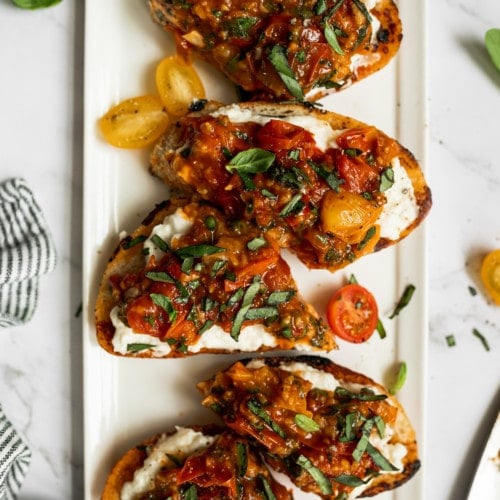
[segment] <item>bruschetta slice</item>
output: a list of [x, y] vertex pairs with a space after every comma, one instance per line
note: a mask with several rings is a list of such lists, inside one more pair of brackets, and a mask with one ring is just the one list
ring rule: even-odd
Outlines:
[[289, 268], [273, 245], [258, 229], [244, 221], [227, 221], [220, 210], [206, 203], [200, 204], [178, 199], [161, 203], [132, 234], [122, 239], [106, 267], [96, 301], [95, 316], [98, 343], [106, 350], [115, 355], [139, 357], [181, 357], [201, 353], [221, 353], [262, 351], [280, 349], [330, 350], [336, 347], [333, 335], [313, 308], [300, 298]]
[[414, 430], [402, 406], [384, 387], [365, 376], [338, 365], [328, 359], [315, 356], [256, 358], [237, 362], [197, 385], [204, 397], [203, 404], [216, 412], [227, 426], [240, 435], [247, 437], [264, 451], [266, 460], [271, 467], [286, 474], [302, 490], [315, 493], [324, 498], [346, 499], [373, 495], [396, 487], [411, 478], [420, 467]]
[[275, 480], [260, 456], [245, 438], [213, 425], [206, 426], [178, 427], [173, 431], [156, 435], [139, 444], [125, 453], [117, 462], [108, 476], [102, 495], [102, 500], [180, 499], [217, 500], [272, 498], [279, 500], [292, 500], [291, 492]]
[[149, 0], [153, 20], [174, 36], [179, 52], [187, 57], [192, 53], [209, 62], [252, 97], [264, 100], [314, 100], [343, 88], [383, 68], [398, 51], [402, 37], [402, 28], [397, 7], [392, 0], [318, 0], [310, 1], [286, 0], [269, 2], [264, 0], [249, 2], [244, 0], [191, 2], [175, 2], [164, 0]]
[[223, 207], [228, 216], [252, 222], [278, 247], [291, 249], [309, 268], [339, 269], [365, 254], [384, 248], [401, 240], [419, 225], [431, 208], [431, 194], [420, 166], [412, 154], [395, 140], [373, 127], [352, 118], [302, 105], [258, 103], [245, 103], [223, 106], [209, 102], [202, 111], [187, 115], [171, 126], [153, 150], [150, 160], [150, 171], [172, 187]]

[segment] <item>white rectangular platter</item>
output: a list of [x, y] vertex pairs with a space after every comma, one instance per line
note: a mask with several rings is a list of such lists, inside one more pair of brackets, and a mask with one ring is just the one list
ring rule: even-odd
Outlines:
[[[120, 232], [134, 229], [158, 201], [168, 197], [166, 187], [148, 173], [148, 150], [120, 150], [106, 144], [98, 134], [97, 120], [112, 105], [126, 98], [154, 92], [154, 68], [162, 58], [175, 52], [172, 38], [151, 22], [146, 0], [86, 0], [85, 38], [84, 238], [83, 329], [84, 357], [85, 499], [99, 498], [106, 477], [114, 463], [125, 451], [150, 435], [172, 429], [174, 425], [189, 425], [214, 420], [212, 414], [203, 408], [195, 384], [211, 376], [214, 371], [229, 364], [236, 356], [199, 355], [186, 359], [159, 360], [118, 358], [105, 353], [96, 342], [93, 315], [96, 292], [105, 264], [119, 240]], [[383, 383], [390, 385], [399, 362], [406, 361], [409, 375], [399, 395], [416, 429], [424, 467], [412, 480], [398, 490], [380, 495], [380, 500], [424, 500], [425, 457], [426, 311], [426, 263], [425, 230], [422, 226], [398, 246], [367, 257], [336, 274], [307, 270], [293, 259], [289, 260], [300, 291], [323, 315], [328, 296], [352, 274], [375, 295], [388, 336], [382, 340], [376, 334], [364, 345], [354, 345], [339, 341], [340, 348], [329, 356], [338, 363], [362, 372]], [[346, 90], [321, 101], [325, 107], [375, 125], [407, 146], [425, 168], [426, 121], [424, 75], [425, 22], [424, 2], [400, 0], [398, 4], [404, 25], [404, 38], [399, 55], [382, 71]], [[203, 63], [196, 63], [209, 97], [228, 103], [236, 100], [233, 88], [216, 72]], [[388, 317], [406, 285], [411, 283], [417, 287], [409, 306], [392, 321]], [[299, 492], [295, 498], [307, 498]]]

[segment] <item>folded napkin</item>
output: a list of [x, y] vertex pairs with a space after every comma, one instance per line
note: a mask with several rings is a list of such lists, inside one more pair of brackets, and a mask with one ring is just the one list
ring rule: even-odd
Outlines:
[[38, 293], [38, 277], [54, 269], [56, 261], [56, 251], [42, 213], [31, 191], [23, 178], [13, 178], [0, 183], [0, 327], [11, 326], [27, 322], [32, 316], [36, 308]]
[[30, 463], [31, 457], [31, 453], [24, 441], [17, 433], [8, 419], [7, 419], [0, 405], [0, 500], [8, 500], [15, 499], [19, 490]]

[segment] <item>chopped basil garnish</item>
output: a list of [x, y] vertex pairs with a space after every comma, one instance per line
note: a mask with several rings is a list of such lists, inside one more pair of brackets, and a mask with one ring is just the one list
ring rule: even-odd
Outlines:
[[373, 460], [376, 465], [382, 470], [387, 471], [394, 471], [399, 470], [395, 466], [390, 463], [372, 444], [368, 442], [366, 447], [366, 451], [370, 456]]
[[228, 299], [227, 304], [229, 306], [235, 305], [237, 303], [242, 299], [245, 292], [244, 288], [239, 288], [234, 292], [232, 296]]
[[197, 500], [198, 498], [196, 485], [192, 484], [189, 488], [181, 493], [182, 495], [182, 500]]
[[376, 329], [381, 339], [385, 338], [387, 334], [384, 326], [379, 317], [377, 320]]
[[336, 175], [334, 171], [330, 171], [326, 170], [323, 166], [315, 164], [314, 162], [308, 160], [308, 163], [318, 176], [322, 177], [326, 181], [330, 188], [334, 190], [335, 192], [339, 192], [340, 185], [343, 181], [339, 179]]
[[335, 482], [348, 486], [352, 487], [356, 487], [361, 486], [366, 483], [363, 480], [356, 476], [348, 474], [340, 474], [340, 475], [332, 478]]
[[275, 159], [274, 153], [260, 148], [252, 148], [236, 154], [226, 166], [226, 168], [229, 172], [236, 171], [240, 174], [266, 172], [273, 163]]
[[333, 493], [330, 481], [328, 479], [319, 468], [315, 467], [309, 459], [305, 455], [300, 455], [297, 460], [297, 464], [310, 474], [310, 475], [318, 485], [322, 494], [329, 495]]
[[415, 285], [410, 284], [406, 286], [406, 287], [402, 295], [393, 312], [389, 317], [389, 319], [392, 319], [400, 313], [402, 309], [406, 307], [409, 303], [416, 289]]
[[318, 1], [315, 6], [314, 11], [316, 15], [320, 15], [324, 13], [326, 10], [327, 9], [326, 0], [318, 0]]
[[169, 319], [170, 323], [173, 323], [177, 317], [177, 312], [173, 305], [173, 303], [170, 298], [162, 294], [155, 293], [151, 293], [150, 296], [154, 304], [160, 307], [167, 312]]
[[255, 297], [259, 291], [261, 286], [260, 281], [254, 281], [246, 290], [244, 293], [242, 303], [240, 308], [235, 316], [231, 330], [231, 337], [237, 341], [239, 336], [242, 325], [247, 313], [248, 312]]
[[373, 418], [377, 431], [381, 439], [382, 438], [383, 439], [385, 435], [385, 423], [381, 416], [376, 414]]
[[175, 250], [175, 254], [181, 258], [198, 257], [203, 257], [204, 255], [208, 255], [223, 252], [227, 249], [220, 247], [207, 244], [198, 244], [180, 248]]
[[304, 94], [289, 64], [287, 57], [285, 48], [279, 45], [275, 45], [269, 53], [268, 58], [292, 96], [300, 102], [304, 101]]
[[204, 222], [205, 224], [205, 226], [208, 230], [213, 231], [216, 229], [217, 223], [215, 217], [214, 217], [210, 215], [206, 217]]
[[225, 260], [219, 259], [214, 262], [211, 270], [210, 275], [213, 279], [217, 274], [217, 273], [227, 265], [227, 261]]
[[383, 394], [375, 394], [371, 389], [367, 388], [362, 388], [360, 392], [353, 392], [343, 387], [338, 386], [335, 390], [335, 398], [342, 400], [348, 400], [371, 401], [375, 401], [382, 400], [387, 398], [387, 396]]
[[245, 316], [245, 319], [250, 320], [277, 318], [279, 314], [277, 308], [272, 306], [268, 306], [266, 307], [252, 308], [248, 310]]
[[324, 35], [327, 41], [330, 46], [336, 53], [340, 55], [344, 55], [344, 50], [340, 47], [335, 30], [328, 22], [325, 22], [324, 31]]
[[185, 257], [183, 261], [181, 267], [181, 271], [186, 274], [190, 274], [193, 268], [194, 262], [194, 258], [192, 257]]
[[393, 385], [390, 387], [389, 392], [394, 395], [397, 392], [403, 387], [405, 380], [406, 382], [407, 370], [407, 366], [406, 362], [401, 362], [398, 371], [397, 377]]
[[253, 398], [247, 401], [247, 405], [248, 409], [255, 415], [265, 422], [272, 430], [282, 438], [286, 440], [286, 435], [282, 428], [278, 425], [262, 407], [261, 403], [257, 399]]
[[256, 237], [251, 240], [247, 242], [247, 248], [252, 251], [255, 251], [267, 245], [267, 242], [265, 238], [261, 237]]
[[262, 485], [263, 491], [261, 492], [263, 495], [265, 500], [276, 500], [276, 496], [272, 490], [271, 486], [267, 479], [261, 474], [257, 475]]
[[477, 295], [477, 291], [474, 287], [470, 286], [468, 286], [468, 289], [471, 296], [475, 296]]
[[352, 456], [356, 462], [360, 461], [362, 456], [366, 450], [369, 441], [368, 439], [372, 428], [374, 423], [372, 419], [368, 419], [365, 423], [362, 428], [362, 433], [360, 438], [353, 452], [352, 451]]
[[446, 336], [446, 340], [447, 344], [449, 347], [453, 347], [457, 345], [456, 344], [455, 336], [451, 334], [451, 335]]
[[486, 48], [495, 67], [500, 72], [500, 28], [490, 28], [485, 34], [485, 42]]
[[473, 328], [472, 332], [474, 336], [476, 336], [480, 340], [484, 347], [486, 351], [490, 351], [490, 347], [488, 343], [486, 338], [475, 328]]
[[353, 0], [353, 2], [363, 14], [365, 17], [368, 23], [370, 23], [372, 22], [372, 18], [369, 12], [364, 3], [360, 0]]
[[150, 239], [153, 244], [162, 251], [166, 253], [170, 250], [170, 248], [168, 244], [159, 236], [155, 234]]
[[176, 280], [166, 272], [152, 272], [152, 271], [146, 273], [146, 277], [150, 278], [151, 280], [159, 282], [172, 283], [176, 283]]
[[287, 302], [295, 295], [295, 291], [293, 290], [285, 290], [281, 291], [275, 291], [270, 294], [266, 302], [270, 305], [278, 305]]
[[270, 200], [275, 200], [279, 197], [265, 188], [261, 190], [261, 194], [267, 198], [272, 199]]
[[361, 241], [358, 245], [358, 249], [360, 250], [364, 248], [371, 239], [372, 239], [376, 232], [376, 230], [375, 226], [371, 226], [367, 231], [365, 235]]
[[61, 2], [61, 0], [12, 0], [15, 5], [20, 8], [32, 10], [36, 9], [49, 7], [57, 4]]
[[231, 37], [240, 38], [248, 38], [250, 30], [258, 23], [259, 19], [255, 17], [239, 17], [228, 20], [230, 21], [223, 23], [228, 30]]
[[238, 477], [243, 477], [246, 473], [248, 464], [247, 451], [246, 445], [240, 442], [236, 442], [237, 452]]
[[156, 346], [155, 345], [143, 343], [129, 343], [131, 344], [127, 344], [127, 351], [133, 353], [135, 353], [140, 352], [144, 350], [152, 349]]
[[329, 18], [330, 17], [333, 16], [334, 13], [341, 7], [345, 0], [339, 0], [330, 10], [328, 13]]
[[279, 217], [286, 217], [292, 214], [300, 212], [304, 206], [304, 202], [301, 199], [303, 194], [299, 193], [292, 197], [290, 201], [285, 205], [279, 213]]
[[139, 244], [144, 242], [147, 238], [146, 236], [142, 235], [124, 242], [122, 246], [124, 249], [128, 249], [133, 247]]
[[311, 418], [303, 414], [297, 414], [295, 415], [294, 420], [295, 422], [299, 427], [307, 432], [316, 432], [321, 429], [320, 428], [319, 424], [316, 422]]
[[384, 192], [391, 188], [393, 186], [394, 182], [394, 171], [392, 167], [388, 167], [383, 170], [383, 171], [381, 175], [380, 184], [379, 188], [380, 192]]

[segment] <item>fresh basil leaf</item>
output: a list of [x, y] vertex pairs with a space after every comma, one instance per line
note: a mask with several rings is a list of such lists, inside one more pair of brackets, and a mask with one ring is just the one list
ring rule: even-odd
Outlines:
[[343, 181], [337, 177], [334, 171], [330, 171], [326, 170], [322, 165], [318, 165], [311, 161], [308, 161], [308, 163], [318, 176], [322, 177], [326, 181], [330, 188], [334, 190], [335, 192], [339, 192], [340, 185]]
[[198, 498], [196, 485], [192, 484], [192, 485], [180, 494], [183, 496], [181, 496], [182, 500], [197, 500]]
[[144, 350], [152, 349], [156, 346], [155, 345], [143, 343], [129, 343], [131, 344], [127, 344], [127, 352], [135, 353], [140, 352]]
[[207, 320], [201, 327], [198, 331], [198, 335], [201, 335], [208, 330], [214, 325], [214, 321], [210, 320]]
[[278, 317], [278, 311], [276, 307], [270, 306], [264, 307], [254, 308], [250, 308], [245, 315], [245, 319], [249, 320], [268, 319]]
[[380, 192], [384, 192], [391, 188], [393, 186], [394, 182], [394, 171], [392, 167], [386, 167], [388, 168], [384, 169], [381, 175], [380, 184], [379, 188]]
[[160, 307], [167, 312], [169, 319], [170, 323], [173, 323], [177, 317], [177, 312], [173, 304], [172, 300], [168, 297], [162, 294], [155, 293], [151, 293], [150, 296], [154, 304]]
[[278, 305], [287, 302], [295, 295], [295, 291], [293, 290], [285, 290], [281, 291], [275, 291], [271, 293], [266, 301], [268, 305]]
[[271, 63], [276, 70], [285, 85], [294, 98], [301, 102], [304, 102], [304, 94], [288, 62], [285, 48], [279, 45], [275, 45], [269, 53], [268, 58]]
[[325, 22], [324, 31], [324, 35], [328, 43], [333, 50], [338, 54], [342, 56], [344, 53], [343, 49], [340, 46], [334, 28], [327, 22]]
[[153, 244], [162, 251], [166, 253], [170, 250], [170, 248], [167, 242], [165, 241], [159, 236], [155, 234], [150, 239]]
[[227, 249], [220, 247], [216, 246], [207, 244], [198, 244], [180, 248], [175, 250], [175, 254], [181, 258], [187, 258], [191, 257], [195, 258], [198, 257], [202, 257], [205, 255], [209, 255], [217, 253], [223, 252]]
[[367, 443], [366, 451], [370, 456], [374, 462], [381, 470], [388, 471], [397, 471], [398, 469], [393, 465], [382, 455], [378, 449], [374, 447], [371, 443]]
[[267, 479], [261, 474], [257, 475], [262, 485], [263, 490], [262, 493], [263, 495], [265, 500], [276, 500], [276, 496], [272, 490], [271, 486]]
[[394, 383], [389, 389], [390, 394], [394, 395], [397, 392], [402, 388], [406, 379], [407, 373], [407, 366], [406, 362], [401, 362], [399, 367], [398, 372], [396, 379]]
[[251, 240], [247, 242], [247, 248], [252, 251], [255, 251], [265, 246], [267, 246], [267, 242], [265, 238], [261, 237], [256, 237]]
[[406, 286], [406, 287], [402, 295], [393, 312], [389, 317], [389, 319], [392, 319], [400, 313], [402, 309], [406, 307], [409, 303], [416, 289], [415, 285], [410, 284]]
[[61, 2], [61, 0], [11, 0], [15, 5], [21, 8], [31, 10], [53, 6]]
[[333, 494], [332, 486], [328, 479], [319, 468], [315, 467], [309, 459], [303, 455], [300, 455], [297, 460], [297, 464], [310, 474], [310, 475], [318, 485], [322, 494], [327, 495]]
[[388, 397], [384, 394], [375, 394], [372, 390], [368, 388], [364, 388], [359, 392], [354, 392], [338, 385], [335, 390], [335, 397], [340, 400], [348, 401], [348, 400], [371, 401], [385, 400]]
[[185, 274], [190, 274], [193, 268], [194, 264], [194, 258], [192, 257], [185, 257], [183, 261], [181, 267], [181, 271]]
[[144, 242], [147, 238], [146, 236], [142, 235], [124, 242], [122, 246], [124, 249], [128, 249], [133, 247], [139, 244]]
[[368, 23], [372, 23], [372, 19], [371, 15], [363, 1], [359, 0], [353, 0], [353, 2], [363, 14], [365, 17]]
[[376, 232], [376, 230], [375, 226], [371, 226], [367, 231], [360, 243], [359, 241], [358, 248], [359, 250], [363, 249], [371, 239], [372, 239]]
[[356, 476], [348, 474], [340, 474], [340, 475], [333, 478], [334, 481], [341, 484], [353, 487], [363, 486], [362, 485], [366, 483], [363, 480]]
[[250, 149], [242, 151], [235, 155], [226, 166], [226, 168], [229, 172], [236, 171], [241, 174], [250, 173], [266, 172], [273, 163], [275, 159], [274, 153], [260, 148], [250, 148]]
[[487, 31], [485, 35], [485, 42], [486, 48], [495, 67], [500, 72], [500, 28], [492, 28]]
[[286, 440], [286, 434], [283, 430], [271, 417], [262, 407], [261, 403], [257, 399], [253, 398], [248, 400], [247, 405], [248, 409], [255, 415], [265, 422], [272, 430], [282, 438]]
[[227, 305], [230, 306], [234, 305], [242, 299], [245, 292], [246, 291], [242, 288], [238, 288], [233, 294], [227, 301]]
[[476, 336], [480, 340], [484, 347], [486, 351], [490, 351], [490, 347], [486, 338], [475, 328], [473, 328], [472, 332], [474, 336]]
[[271, 200], [275, 200], [279, 197], [265, 188], [261, 190], [261, 194], [267, 198], [268, 198]]
[[259, 291], [261, 286], [260, 281], [254, 281], [246, 290], [244, 293], [242, 303], [240, 308], [235, 316], [231, 330], [231, 337], [237, 341], [239, 336], [242, 325], [247, 313], [248, 312], [255, 297]]
[[237, 451], [238, 477], [242, 477], [246, 474], [248, 463], [247, 450], [246, 445], [240, 442], [236, 442]]
[[304, 203], [301, 199], [303, 194], [299, 193], [292, 197], [290, 201], [285, 205], [279, 213], [279, 217], [286, 217], [294, 213], [298, 213], [304, 207]]
[[374, 423], [376, 427], [378, 433], [381, 439], [382, 438], [383, 439], [385, 435], [385, 423], [383, 419], [380, 415], [375, 415], [373, 418]]
[[230, 21], [223, 23], [229, 32], [229, 35], [236, 38], [247, 38], [251, 29], [259, 22], [259, 18], [253, 17], [239, 17], [228, 20]]
[[376, 329], [381, 339], [385, 338], [387, 334], [384, 326], [379, 317], [377, 320], [377, 322]]
[[316, 432], [320, 430], [320, 425], [311, 418], [303, 414], [297, 414], [295, 415], [294, 420], [297, 425], [302, 429], [307, 432]]
[[324, 13], [327, 9], [326, 0], [318, 0], [315, 6], [314, 11], [316, 15], [320, 15]]
[[155, 272], [151, 271], [146, 273], [146, 277], [154, 281], [161, 282], [176, 284], [176, 280], [166, 272]]
[[216, 218], [211, 215], [210, 215], [206, 217], [204, 222], [205, 226], [209, 231], [213, 231], [216, 229], [217, 223]]
[[360, 461], [362, 456], [366, 450], [369, 441], [368, 439], [372, 428], [374, 423], [372, 419], [368, 419], [364, 424], [362, 430], [362, 434], [355, 448], [352, 453], [352, 456], [356, 462]]

